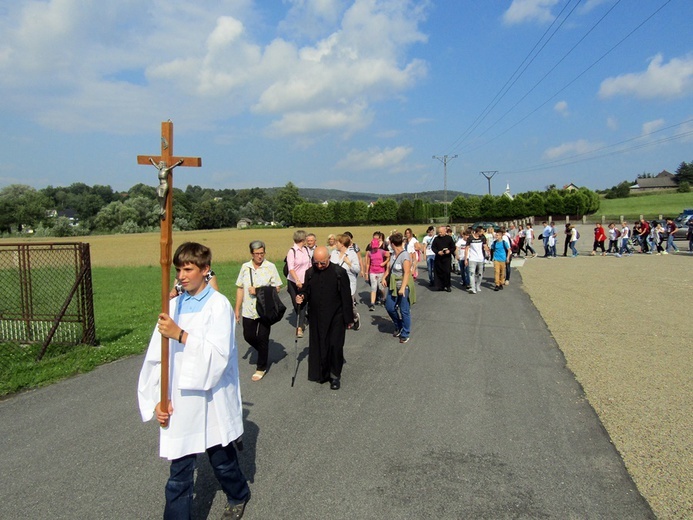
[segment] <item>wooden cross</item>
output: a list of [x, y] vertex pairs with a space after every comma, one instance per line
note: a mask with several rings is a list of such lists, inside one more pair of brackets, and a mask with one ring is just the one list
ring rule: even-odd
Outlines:
[[[172, 259], [173, 177], [173, 169], [178, 166], [201, 167], [201, 157], [173, 157], [173, 124], [170, 120], [161, 123], [161, 156], [137, 155], [137, 163], [141, 165], [153, 164], [159, 171], [159, 184], [157, 191], [160, 207], [161, 226], [160, 245], [160, 263], [162, 271], [161, 294], [161, 312], [169, 314], [170, 274]], [[169, 395], [169, 339], [162, 336], [161, 341], [161, 406], [163, 411], [168, 410]]]

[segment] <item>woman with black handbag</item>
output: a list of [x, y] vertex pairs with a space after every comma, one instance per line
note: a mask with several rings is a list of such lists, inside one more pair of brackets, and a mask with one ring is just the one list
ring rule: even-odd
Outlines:
[[237, 291], [235, 308], [236, 322], [243, 320], [243, 335], [246, 342], [258, 352], [256, 371], [252, 377], [252, 381], [258, 381], [263, 378], [268, 368], [270, 324], [259, 315], [257, 309], [257, 291], [260, 287], [269, 286], [276, 287], [276, 292], [280, 291], [282, 282], [275, 265], [265, 259], [265, 246], [264, 242], [257, 240], [250, 243], [251, 260], [243, 264], [236, 281]]

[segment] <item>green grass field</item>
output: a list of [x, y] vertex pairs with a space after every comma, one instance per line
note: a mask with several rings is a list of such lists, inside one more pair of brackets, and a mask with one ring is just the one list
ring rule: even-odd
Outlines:
[[[95, 320], [99, 346], [50, 346], [40, 363], [35, 360], [42, 345], [22, 346], [8, 344], [0, 345], [0, 397], [26, 389], [44, 386], [64, 378], [89, 371], [100, 365], [131, 355], [141, 353], [146, 349], [160, 309], [160, 271], [158, 267], [123, 267], [113, 268], [97, 267], [92, 269], [93, 281]], [[235, 282], [240, 266], [239, 262], [214, 264], [221, 292], [227, 295], [233, 302], [235, 295]]]
[[668, 192], [637, 195], [622, 199], [600, 199], [600, 209], [593, 216], [599, 218], [603, 215], [609, 220], [616, 220], [621, 216], [627, 219], [633, 220], [643, 214], [647, 219], [658, 218], [661, 214], [663, 218], [678, 216], [684, 208], [693, 208], [693, 193], [676, 193]]

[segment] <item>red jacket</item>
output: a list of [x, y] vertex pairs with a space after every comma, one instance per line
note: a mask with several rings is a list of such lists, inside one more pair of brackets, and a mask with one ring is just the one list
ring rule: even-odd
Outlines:
[[603, 226], [597, 226], [599, 227], [595, 227], [594, 233], [595, 237], [595, 241], [599, 242], [607, 240], [606, 239], [606, 234], [604, 229]]

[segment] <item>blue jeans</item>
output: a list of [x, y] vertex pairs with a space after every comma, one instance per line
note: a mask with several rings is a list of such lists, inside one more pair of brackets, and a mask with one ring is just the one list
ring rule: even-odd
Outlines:
[[678, 252], [678, 248], [674, 243], [674, 235], [670, 234], [667, 239], [667, 244], [666, 249], [667, 253], [671, 247], [674, 251]]
[[[171, 461], [170, 476], [165, 488], [166, 503], [164, 513], [164, 520], [171, 520], [190, 519], [192, 510], [194, 471], [196, 463], [196, 454], [191, 454]], [[230, 504], [235, 505], [246, 502], [250, 497], [250, 491], [245, 477], [241, 471], [234, 446], [230, 444], [225, 447], [219, 445], [211, 447], [206, 450], [210, 462], [216, 477]]]
[[429, 281], [431, 285], [434, 283], [434, 265], [435, 255], [427, 255], [426, 258]]
[[469, 269], [468, 264], [466, 267], [464, 260], [459, 260], [459, 267], [462, 279], [462, 282], [464, 286], [469, 287], [470, 285], [470, 280]]
[[577, 241], [571, 241], [569, 244], [573, 255], [577, 256], [578, 254], [575, 245]]
[[409, 337], [411, 329], [411, 321], [409, 295], [409, 289], [408, 286], [405, 290], [405, 294], [403, 297], [396, 292], [396, 300], [393, 295], [392, 291], [388, 289], [385, 304], [386, 310], [395, 325], [396, 330], [402, 331], [401, 332], [400, 338], [405, 338]]
[[544, 247], [545, 257], [551, 256], [551, 250], [549, 244], [549, 237], [545, 236], [543, 238], [543, 243]]
[[622, 237], [621, 242], [620, 254], [626, 254], [630, 253], [630, 250], [628, 246], [628, 238], [623, 238]]

